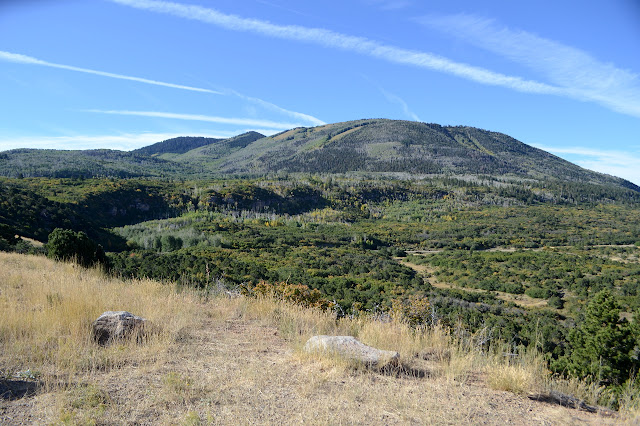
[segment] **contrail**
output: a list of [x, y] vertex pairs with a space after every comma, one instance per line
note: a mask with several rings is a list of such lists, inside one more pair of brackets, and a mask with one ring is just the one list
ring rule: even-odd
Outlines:
[[83, 111], [88, 112], [107, 114], [164, 118], [184, 120], [210, 122], [223, 124], [227, 124], [249, 126], [255, 126], [278, 129], [284, 130], [303, 126], [299, 123], [287, 123], [247, 118], [235, 118], [212, 116], [193, 114], [188, 114], [153, 111], [141, 111], [119, 110], [108, 110], [91, 109]]
[[0, 51], [0, 60], [17, 63], [38, 65], [80, 72], [118, 79], [127, 80], [160, 86], [192, 91], [221, 95], [222, 93], [217, 91], [196, 87], [164, 82], [160, 81], [137, 77], [101, 71], [61, 64], [54, 63], [45, 61], [25, 55], [7, 52], [5, 51]]
[[461, 14], [459, 15], [435, 15], [417, 19], [418, 22], [525, 66], [544, 76], [547, 80], [565, 89], [568, 96], [578, 100], [595, 102], [611, 110], [640, 118], [640, 75], [632, 71], [620, 68], [611, 63], [600, 61], [587, 52], [519, 29], [511, 29], [493, 20], [473, 15]]
[[149, 0], [110, 0], [116, 3], [129, 6], [207, 23], [231, 30], [256, 33], [276, 38], [312, 43], [327, 47], [350, 51], [391, 62], [443, 72], [484, 84], [510, 88], [522, 92], [543, 94], [564, 95], [568, 94], [564, 88], [494, 72], [483, 68], [453, 61], [447, 58], [425, 52], [410, 50], [388, 45], [362, 37], [348, 35], [321, 28], [312, 28], [294, 25], [277, 25], [263, 20], [243, 18], [235, 15], [224, 14], [214, 9], [165, 1]]
[[[232, 90], [218, 91], [202, 88], [158, 81], [154, 80], [101, 71], [44, 61], [30, 56], [3, 51], [0, 51], [0, 60], [17, 63], [44, 66], [92, 74], [105, 77], [127, 80], [160, 86], [205, 93], [227, 96], [232, 95], [261, 106], [290, 116], [297, 119], [301, 119], [305, 121], [307, 125], [322, 125], [327, 124], [323, 121], [310, 115], [286, 109], [261, 99], [244, 95]], [[300, 127], [300, 124], [295, 125]]]

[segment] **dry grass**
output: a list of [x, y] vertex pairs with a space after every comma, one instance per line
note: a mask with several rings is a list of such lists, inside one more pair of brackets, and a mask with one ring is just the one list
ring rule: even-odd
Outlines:
[[[10, 376], [27, 369], [40, 372], [48, 385], [56, 385], [61, 380], [73, 380], [74, 374], [109, 369], [130, 363], [151, 363], [172, 343], [172, 339], [181, 329], [192, 326], [198, 306], [197, 298], [192, 294], [185, 293], [179, 294], [170, 287], [150, 280], [126, 282], [105, 277], [99, 270], [87, 270], [72, 264], [52, 262], [42, 257], [0, 253], [0, 340], [2, 347], [0, 358], [3, 373]], [[92, 322], [103, 312], [110, 310], [128, 310], [163, 326], [161, 332], [153, 336], [143, 345], [127, 342], [106, 348], [97, 347], [91, 342], [89, 330]]]
[[[597, 415], [533, 401], [520, 395], [546, 387], [548, 378], [541, 362], [534, 354], [508, 361], [499, 351], [488, 353], [477, 350], [473, 338], [455, 339], [442, 328], [415, 330], [396, 320], [378, 321], [365, 317], [336, 321], [333, 315], [269, 299], [211, 297], [207, 300], [194, 292], [177, 292], [173, 287], [149, 281], [125, 282], [104, 277], [99, 271], [84, 270], [69, 264], [54, 263], [44, 258], [0, 253], [0, 370], [9, 380], [40, 381], [36, 395], [14, 400], [0, 399], [0, 424], [40, 423], [51, 424], [335, 424], [544, 424], [605, 423], [614, 421]], [[400, 352], [401, 368], [390, 371], [372, 371], [354, 366], [338, 358], [304, 354], [300, 347], [314, 334], [350, 334], [371, 345]], [[162, 325], [162, 332], [143, 344], [125, 342], [102, 349], [88, 338], [90, 323], [105, 310], [127, 310]]]

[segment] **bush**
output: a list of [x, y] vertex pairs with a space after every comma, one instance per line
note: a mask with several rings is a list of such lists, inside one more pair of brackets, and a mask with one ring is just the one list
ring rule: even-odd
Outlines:
[[168, 252], [178, 250], [183, 247], [183, 239], [175, 237], [171, 235], [166, 235], [161, 237], [161, 248], [163, 252]]
[[558, 296], [553, 296], [549, 298], [547, 302], [548, 306], [558, 309], [562, 309], [564, 307], [564, 303], [563, 299]]
[[547, 295], [545, 290], [539, 287], [529, 287], [525, 292], [526, 295], [533, 298], [539, 298], [543, 299], [546, 298], [546, 294]]
[[433, 310], [429, 301], [426, 297], [417, 295], [412, 295], [405, 298], [397, 298], [392, 301], [392, 306], [391, 311], [392, 315], [397, 317], [401, 320], [407, 322], [410, 326], [415, 327], [431, 323]]
[[251, 295], [258, 296], [270, 296], [295, 303], [307, 307], [316, 307], [323, 310], [332, 309], [335, 304], [322, 297], [321, 292], [316, 289], [312, 289], [305, 285], [299, 284], [291, 284], [284, 282], [278, 282], [274, 284], [261, 281], [249, 291]]
[[88, 238], [87, 234], [81, 231], [77, 233], [71, 230], [56, 228], [49, 235], [46, 247], [48, 257], [55, 260], [62, 261], [75, 261], [82, 266], [87, 267], [100, 263], [105, 264], [106, 258], [103, 248]]

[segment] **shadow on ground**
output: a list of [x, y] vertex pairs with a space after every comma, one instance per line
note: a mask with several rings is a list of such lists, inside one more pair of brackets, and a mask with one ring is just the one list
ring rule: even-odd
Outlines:
[[381, 374], [398, 378], [423, 378], [431, 376], [431, 372], [425, 369], [420, 368], [416, 368], [406, 365], [401, 364], [399, 365], [387, 365], [381, 368], [379, 371]]
[[40, 386], [40, 383], [36, 381], [14, 380], [0, 380], [0, 399], [5, 400], [13, 400], [34, 395]]

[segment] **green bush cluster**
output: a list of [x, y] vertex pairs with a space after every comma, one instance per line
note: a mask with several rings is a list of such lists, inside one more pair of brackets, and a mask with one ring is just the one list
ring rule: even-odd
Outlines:
[[60, 261], [74, 261], [85, 267], [93, 266], [98, 263], [106, 264], [106, 256], [102, 247], [89, 239], [86, 233], [81, 231], [77, 232], [67, 229], [56, 228], [49, 236], [46, 248], [48, 257]]

